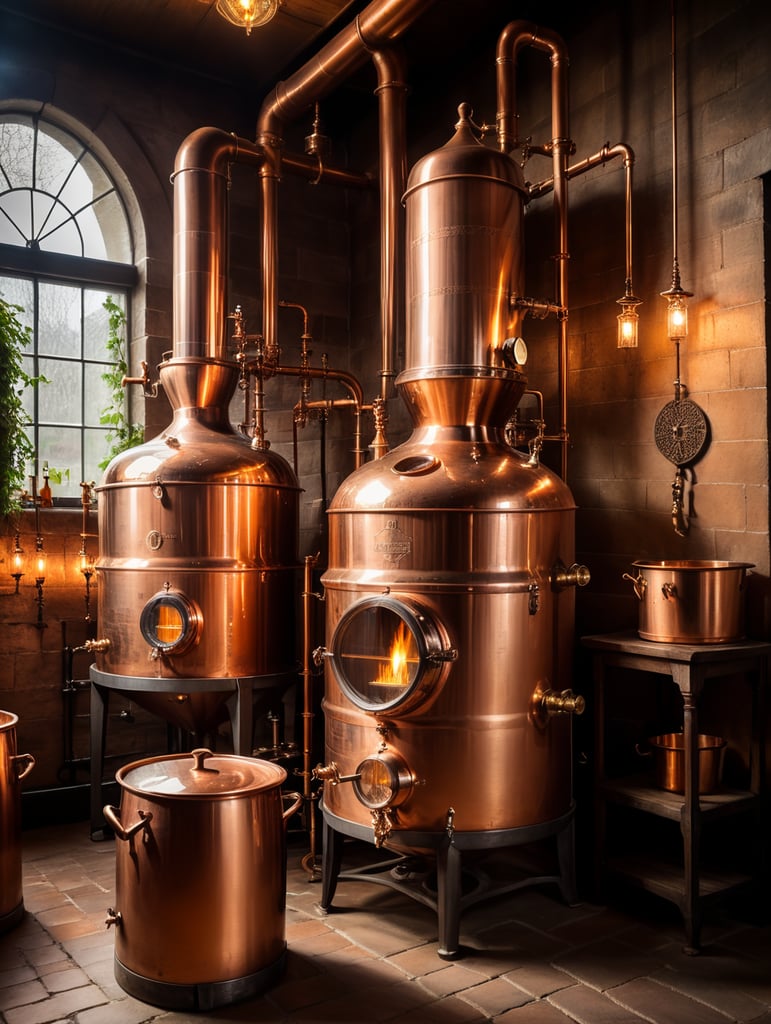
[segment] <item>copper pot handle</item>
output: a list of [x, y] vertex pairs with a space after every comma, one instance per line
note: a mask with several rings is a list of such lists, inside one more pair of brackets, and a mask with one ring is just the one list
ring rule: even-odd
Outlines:
[[16, 768], [17, 774], [17, 778], [19, 781], [25, 778], [36, 764], [35, 759], [33, 755], [29, 754], [20, 754], [14, 756], [12, 760]]
[[146, 812], [139, 810], [138, 813], [140, 817], [138, 821], [128, 827], [124, 827], [120, 819], [120, 810], [112, 805], [107, 805], [103, 807], [103, 813], [107, 822], [119, 838], [126, 841], [147, 826], [152, 819], [152, 813]]
[[286, 823], [291, 816], [299, 809], [303, 801], [303, 797], [301, 793], [297, 792], [291, 792], [282, 794], [282, 799], [294, 801], [289, 807], [283, 811], [282, 819]]
[[645, 590], [647, 583], [646, 579], [641, 574], [636, 577], [634, 577], [627, 573], [624, 573], [621, 579], [630, 581], [633, 585], [635, 594], [641, 602], [644, 598]]

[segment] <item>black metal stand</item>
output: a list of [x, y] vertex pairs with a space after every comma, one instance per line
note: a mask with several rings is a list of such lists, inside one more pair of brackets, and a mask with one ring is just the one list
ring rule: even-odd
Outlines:
[[[452, 960], [462, 956], [459, 939], [461, 913], [478, 902], [501, 896], [526, 887], [549, 883], [557, 884], [566, 903], [571, 906], [577, 903], [575, 868], [574, 805], [560, 818], [531, 826], [474, 832], [461, 832], [450, 829], [441, 832], [395, 831], [392, 835], [391, 845], [430, 851], [436, 862], [436, 888], [427, 884], [425, 878], [411, 879], [409, 867], [414, 855], [397, 853], [394, 857], [363, 867], [341, 872], [345, 836], [374, 845], [374, 829], [338, 817], [327, 810], [322, 804], [323, 828], [322, 885], [321, 909], [330, 911], [338, 881], [363, 881], [381, 885], [397, 890], [436, 912], [438, 920], [438, 955], [443, 959]], [[559, 874], [540, 875], [494, 884], [479, 872], [475, 873], [475, 886], [464, 894], [463, 854], [474, 852], [488, 853], [495, 850], [531, 844], [550, 837], [556, 837]]]
[[230, 718], [234, 754], [252, 756], [253, 723], [255, 691], [270, 690], [295, 679], [296, 673], [241, 677], [208, 678], [178, 678], [132, 677], [103, 672], [92, 665], [90, 669], [91, 685], [90, 720], [90, 741], [91, 787], [90, 798], [91, 838], [97, 840], [106, 838], [106, 826], [102, 812], [102, 779], [104, 768], [106, 732], [109, 701], [112, 692], [133, 695], [139, 704], [140, 693], [197, 694], [219, 694]]

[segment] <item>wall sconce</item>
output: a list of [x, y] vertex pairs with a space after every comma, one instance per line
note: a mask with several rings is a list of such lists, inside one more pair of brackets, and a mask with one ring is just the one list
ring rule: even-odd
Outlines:
[[35, 585], [37, 592], [37, 596], [36, 600], [38, 608], [36, 624], [37, 628], [43, 628], [47, 625], [43, 620], [43, 606], [44, 602], [43, 593], [43, 587], [46, 577], [47, 561], [47, 557], [43, 547], [43, 541], [42, 537], [39, 533], [36, 538], [36, 548], [34, 558]]
[[283, 0], [217, 0], [215, 7], [217, 12], [230, 23], [245, 29], [248, 36], [252, 29], [267, 24], [276, 14]]
[[10, 574], [15, 581], [15, 594], [19, 594], [20, 581], [24, 573], [24, 552], [20, 545], [20, 534], [18, 530], [15, 535], [14, 549], [11, 554], [12, 573]]
[[79, 571], [83, 576], [85, 581], [85, 606], [86, 610], [85, 621], [91, 622], [90, 607], [90, 597], [91, 579], [95, 571], [94, 560], [93, 556], [88, 555], [85, 549], [85, 538], [84, 545], [78, 555], [79, 561], [78, 565]]

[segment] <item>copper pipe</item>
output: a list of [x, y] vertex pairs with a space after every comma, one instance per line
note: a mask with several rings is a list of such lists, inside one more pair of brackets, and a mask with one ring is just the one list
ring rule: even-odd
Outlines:
[[[628, 144], [618, 143], [612, 146], [606, 143], [598, 152], [568, 167], [567, 176], [569, 180], [595, 167], [600, 166], [619, 156], [623, 157], [623, 163], [625, 171], [625, 251], [626, 283], [631, 290], [632, 274], [632, 176], [635, 159], [634, 151]], [[528, 191], [530, 199], [537, 198], [547, 193], [553, 185], [553, 178], [548, 178], [530, 187]]]
[[527, 46], [547, 54], [551, 60], [552, 137], [549, 149], [552, 155], [555, 232], [555, 301], [561, 311], [558, 317], [558, 364], [561, 454], [561, 471], [564, 480], [567, 474], [567, 452], [569, 436], [567, 429], [567, 367], [568, 353], [567, 312], [568, 306], [567, 265], [569, 259], [567, 225], [567, 161], [573, 147], [569, 136], [567, 69], [568, 59], [564, 42], [557, 34], [523, 21], [509, 23], [500, 35], [497, 48], [497, 134], [499, 150], [507, 152], [519, 145], [516, 99], [516, 59], [521, 49]]
[[404, 224], [401, 207], [407, 179], [406, 136], [406, 71], [402, 53], [391, 50], [373, 53], [373, 59], [378, 75], [378, 96], [380, 116], [381, 269], [380, 276], [381, 300], [381, 398], [385, 403], [392, 396], [393, 388], [397, 339], [404, 334]]
[[227, 276], [227, 165], [235, 161], [261, 164], [265, 154], [259, 146], [216, 128], [204, 127], [193, 132], [184, 140], [177, 153], [172, 180], [174, 184], [174, 226], [173, 353], [175, 357], [205, 357], [220, 359], [225, 358], [225, 291]]
[[350, 401], [326, 401], [306, 403], [306, 407], [330, 408], [349, 404], [353, 406], [355, 419], [354, 442], [355, 467], [358, 468], [362, 463], [366, 450], [362, 448], [361, 416], [364, 405], [363, 390], [358, 380], [353, 376], [345, 372], [313, 367], [291, 366], [276, 365], [265, 371], [258, 370], [252, 362], [246, 369], [260, 379], [270, 376], [285, 376], [306, 377], [314, 379], [336, 381], [348, 390], [352, 397]]
[[281, 152], [281, 170], [306, 178], [314, 183], [325, 183], [360, 189], [373, 189], [376, 184], [375, 179], [367, 173], [358, 173], [328, 166], [326, 163], [320, 164], [318, 158], [293, 153]]
[[263, 181], [263, 335], [268, 345], [275, 344], [277, 336], [276, 298], [277, 280], [277, 207], [275, 187], [281, 162], [282, 125], [302, 115], [312, 104], [330, 93], [336, 85], [364, 65], [370, 56], [375, 62], [378, 73], [381, 125], [381, 217], [382, 258], [388, 269], [381, 269], [381, 299], [387, 288], [382, 316], [384, 361], [382, 388], [389, 389], [393, 371], [394, 334], [403, 315], [398, 309], [401, 257], [399, 227], [401, 221], [399, 180], [406, 181], [406, 153], [402, 115], [404, 92], [399, 58], [381, 53], [400, 37], [433, 0], [374, 0], [357, 17], [290, 78], [278, 84], [264, 102], [257, 121], [257, 142], [273, 153], [272, 160], [262, 169]]
[[306, 556], [304, 563], [304, 581], [302, 597], [303, 615], [303, 715], [303, 794], [306, 810], [309, 835], [309, 852], [301, 863], [314, 880], [316, 876], [316, 814], [314, 806], [314, 795], [311, 788], [312, 771], [311, 764], [313, 749], [313, 651], [315, 647], [312, 624], [312, 598], [318, 598], [313, 589], [313, 572], [318, 556]]

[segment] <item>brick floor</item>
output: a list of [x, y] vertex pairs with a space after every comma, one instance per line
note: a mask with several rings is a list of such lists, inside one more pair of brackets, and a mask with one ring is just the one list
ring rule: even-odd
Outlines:
[[324, 914], [319, 910], [320, 882], [310, 880], [301, 863], [306, 851], [300, 839], [289, 843], [286, 910], [287, 962], [284, 975], [262, 995], [209, 1012], [169, 1011], [130, 997], [114, 979], [114, 932], [105, 925], [106, 909], [115, 904], [113, 842], [91, 842], [88, 824], [33, 830], [23, 834], [24, 898], [26, 913], [19, 925], [0, 937], [0, 1023], [5, 1024], [196, 1024], [203, 1022], [265, 1024], [500, 1024], [771, 1024], [771, 927], [753, 925], [739, 907], [705, 922], [703, 954], [694, 957], [683, 954], [681, 922], [671, 906], [649, 902], [609, 907], [585, 904], [569, 909], [549, 887], [524, 889], [470, 909], [461, 919], [462, 958], [449, 962], [437, 955], [437, 921], [432, 911], [401, 893], [371, 883], [340, 881], [331, 912]]

